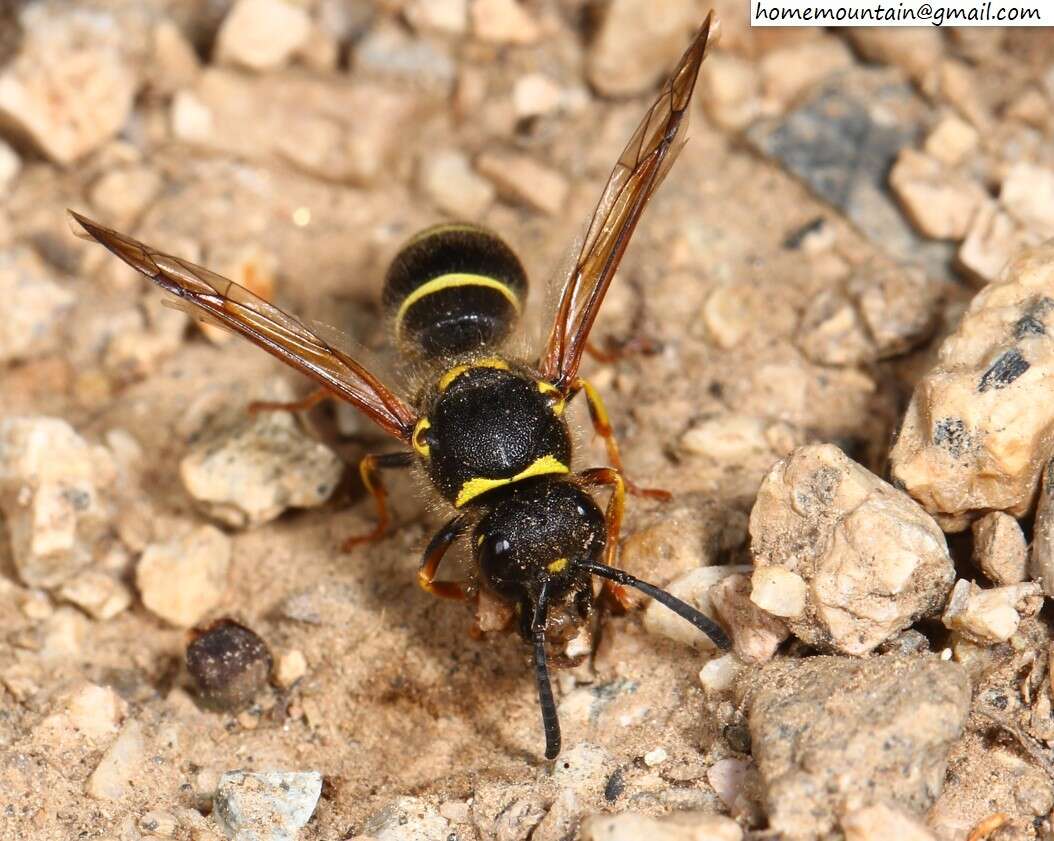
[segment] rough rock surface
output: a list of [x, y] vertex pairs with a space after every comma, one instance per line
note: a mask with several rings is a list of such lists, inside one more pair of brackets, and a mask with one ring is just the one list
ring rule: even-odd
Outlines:
[[35, 252], [25, 246], [0, 251], [0, 295], [4, 300], [18, 301], [19, 307], [11, 307], [0, 324], [0, 362], [24, 360], [36, 354], [52, 350], [59, 344], [60, 334], [55, 328], [72, 308], [75, 296], [67, 287], [59, 282], [55, 274]]
[[842, 816], [876, 803], [890, 802], [918, 816], [932, 804], [943, 786], [948, 750], [962, 733], [970, 703], [970, 685], [965, 670], [959, 665], [928, 658], [906, 658], [887, 655], [861, 661], [818, 656], [797, 662], [778, 662], [767, 665], [750, 676], [747, 705], [752, 751], [762, 778], [770, 828], [790, 839], [825, 838]]
[[28, 6], [21, 17], [26, 33], [22, 48], [17, 57], [0, 71], [0, 123], [31, 142], [58, 164], [68, 165], [99, 146], [118, 132], [128, 118], [136, 88], [136, 79], [122, 50], [122, 33], [113, 15], [69, 7], [59, 14], [42, 3]]
[[955, 576], [943, 534], [930, 517], [908, 497], [857, 464], [832, 444], [802, 447], [774, 467], [761, 486], [749, 523], [760, 594], [772, 591], [766, 586], [769, 567], [779, 567], [805, 581], [806, 595], [801, 614], [782, 616], [792, 632], [803, 640], [850, 654], [865, 654], [924, 615], [938, 611]]
[[962, 530], [981, 512], [998, 509], [1020, 517], [1031, 507], [1044, 467], [1052, 455], [1054, 402], [1047, 397], [1054, 389], [1054, 344], [1047, 333], [1054, 324], [1054, 247], [1046, 246], [1025, 253], [1008, 266], [1000, 280], [987, 286], [974, 298], [955, 332], [942, 343], [936, 365], [917, 385], [891, 456], [892, 477], [948, 530]]
[[1037, 506], [1033, 532], [1033, 538], [1029, 560], [1029, 575], [1039, 581], [1046, 596], [1054, 598], [1054, 461], [1047, 464], [1043, 472], [1043, 478]]
[[237, 528], [257, 526], [274, 519], [289, 507], [308, 508], [320, 505], [329, 498], [343, 474], [344, 465], [331, 450], [306, 435], [301, 429], [295, 416], [285, 412], [261, 412], [254, 416], [245, 414], [230, 424], [222, 423], [203, 436], [180, 461], [180, 477], [188, 493], [205, 512], [225, 525]]
[[177, 626], [192, 627], [222, 601], [226, 590], [231, 551], [229, 538], [213, 526], [204, 525], [197, 528], [185, 535], [165, 542], [149, 544], [143, 552], [136, 569], [136, 583], [145, 606], [158, 616]]
[[663, 819], [659, 819], [640, 814], [625, 813], [614, 815], [599, 815], [588, 818], [582, 824], [581, 841], [633, 841], [644, 838], [654, 841], [740, 841], [743, 837], [743, 830], [731, 819], [717, 815], [684, 813], [670, 815]]
[[234, 841], [294, 841], [298, 832], [307, 822], [313, 814], [322, 789], [322, 775], [317, 772], [292, 772], [276, 771], [260, 772], [230, 771], [220, 778], [214, 801], [215, 814], [225, 834]]
[[103, 448], [90, 446], [62, 419], [44, 417], [13, 417], [0, 421], [0, 509], [4, 514], [14, 564], [22, 581], [34, 587], [53, 587], [61, 584], [91, 562], [93, 545], [105, 529], [107, 504], [100, 492], [114, 480], [114, 468], [108, 452]]
[[973, 559], [984, 573], [994, 584], [1015, 584], [1026, 580], [1028, 548], [1024, 534], [1016, 519], [1002, 512], [994, 511], [975, 521], [972, 528], [974, 540]]
[[802, 316], [798, 339], [802, 352], [813, 361], [827, 365], [850, 365], [887, 358], [904, 352], [928, 337], [933, 328], [939, 287], [917, 268], [878, 264], [856, 268], [840, 288], [836, 286], [815, 297]]
[[306, 10], [299, 5], [281, 0], [239, 0], [230, 11], [219, 30], [216, 48], [219, 60], [254, 70], [264, 70], [279, 67], [307, 40], [310, 29], [310, 18]]
[[953, 589], [942, 619], [946, 627], [959, 632], [971, 641], [984, 645], [1008, 641], [1018, 629], [1022, 612], [1035, 613], [1042, 604], [1041, 585], [1035, 582], [1022, 583], [982, 590], [977, 585], [965, 580], [959, 580]]
[[668, 4], [658, 8], [644, 0], [616, 0], [607, 7], [603, 23], [592, 45], [588, 59], [589, 80], [606, 95], [621, 96], [642, 92], [657, 81], [681, 52], [692, 30], [698, 26], [705, 13], [695, 2]]

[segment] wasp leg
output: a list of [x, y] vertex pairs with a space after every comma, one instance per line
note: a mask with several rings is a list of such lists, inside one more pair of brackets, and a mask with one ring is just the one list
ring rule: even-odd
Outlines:
[[[625, 478], [619, 470], [607, 467], [590, 469], [578, 474], [578, 478], [587, 486], [611, 486], [612, 492], [605, 514], [607, 537], [604, 562], [609, 566], [614, 565], [625, 504], [625, 497], [627, 490]], [[601, 587], [624, 609], [629, 609], [633, 604], [633, 600], [626, 588], [616, 582], [604, 580]]]
[[348, 552], [358, 544], [376, 540], [383, 536], [390, 522], [386, 501], [387, 494], [379, 475], [379, 469], [392, 469], [409, 467], [414, 461], [414, 454], [406, 452], [377, 455], [365, 455], [359, 463], [359, 472], [364, 485], [374, 499], [377, 512], [377, 525], [366, 534], [348, 537], [342, 545], [343, 551]]
[[283, 411], [292, 413], [310, 410], [324, 400], [334, 398], [333, 394], [324, 388], [318, 388], [300, 400], [291, 402], [254, 401], [250, 403], [247, 409], [250, 414], [255, 414], [260, 412]]
[[651, 355], [659, 352], [661, 346], [653, 339], [646, 336], [635, 336], [627, 340], [620, 342], [609, 341], [604, 348], [588, 341], [584, 350], [595, 360], [603, 364], [611, 364], [634, 355]]
[[[590, 416], [596, 433], [603, 438], [612, 467], [621, 474], [624, 474], [620, 451], [603, 401], [598, 391], [584, 378], [577, 378], [572, 382], [571, 391], [572, 396], [580, 390], [585, 393]], [[643, 496], [665, 501], [671, 499], [671, 494], [665, 490], [654, 488], [642, 488], [623, 476], [622, 480], [628, 492], [634, 495]]]
[[419, 586], [427, 592], [439, 597], [460, 600], [466, 599], [467, 595], [461, 585], [455, 582], [435, 582], [435, 575], [446, 552], [453, 543], [465, 530], [468, 524], [468, 518], [463, 514], [450, 519], [432, 538], [425, 550], [417, 577]]

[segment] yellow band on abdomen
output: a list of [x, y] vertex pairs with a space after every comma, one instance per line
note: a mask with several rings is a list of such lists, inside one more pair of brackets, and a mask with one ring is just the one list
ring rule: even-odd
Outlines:
[[520, 311], [520, 303], [518, 297], [508, 285], [496, 279], [482, 275], [463, 273], [448, 273], [432, 279], [412, 291], [402, 302], [397, 312], [395, 321], [397, 336], [401, 338], [403, 320], [409, 308], [428, 295], [451, 288], [474, 286], [493, 289], [501, 293], [510, 302], [518, 315]]

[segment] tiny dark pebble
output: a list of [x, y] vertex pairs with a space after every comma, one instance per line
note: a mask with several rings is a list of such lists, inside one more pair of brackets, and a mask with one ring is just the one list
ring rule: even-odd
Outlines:
[[743, 723], [728, 724], [723, 730], [723, 734], [726, 741], [733, 750], [739, 753], [748, 754], [751, 750], [751, 737], [748, 727]]
[[187, 666], [201, 700], [206, 706], [224, 710], [239, 710], [249, 705], [269, 679], [273, 665], [273, 658], [265, 641], [252, 630], [231, 619], [223, 618], [202, 629], [195, 629], [186, 650]]
[[617, 768], [609, 777], [605, 785], [604, 792], [605, 799], [609, 802], [615, 802], [625, 790], [625, 783], [622, 770]]

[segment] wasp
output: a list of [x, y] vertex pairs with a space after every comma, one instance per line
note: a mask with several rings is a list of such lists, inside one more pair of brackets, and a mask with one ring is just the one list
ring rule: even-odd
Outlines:
[[[547, 647], [563, 642], [592, 615], [595, 576], [624, 604], [629, 586], [662, 603], [705, 633], [719, 648], [728, 649], [731, 641], [716, 623], [680, 599], [614, 566], [626, 492], [664, 496], [631, 484], [624, 475], [617, 443], [599, 393], [578, 374], [591, 328], [641, 215], [685, 142], [688, 109], [712, 27], [709, 15], [621, 154], [607, 182], [558, 301], [545, 344], [534, 358], [518, 358], [505, 348], [520, 319], [528, 287], [525, 270], [514, 252], [496, 234], [473, 224], [444, 224], [424, 230], [403, 246], [387, 272], [382, 298], [401, 355], [426, 368], [425, 384], [411, 399], [400, 396], [345, 350], [237, 284], [202, 267], [162, 252], [70, 211], [82, 231], [179, 300], [173, 303], [244, 337], [315, 381], [321, 387], [306, 400], [266, 408], [304, 409], [329, 396], [349, 402], [404, 445], [404, 451], [363, 457], [359, 470], [378, 512], [376, 528], [348, 544], [380, 538], [389, 522], [380, 471], [418, 466], [453, 514], [428, 543], [418, 573], [419, 586], [435, 596], [468, 600], [477, 585], [518, 612], [520, 632], [532, 651], [548, 760], [560, 754], [560, 731], [547, 662]], [[585, 395], [594, 428], [606, 443], [610, 465], [576, 472], [571, 469], [572, 441], [564, 412], [578, 393]], [[439, 581], [436, 574], [447, 550], [462, 537], [468, 537], [477, 574], [472, 582]], [[612, 491], [604, 510], [590, 492], [601, 487]]]

